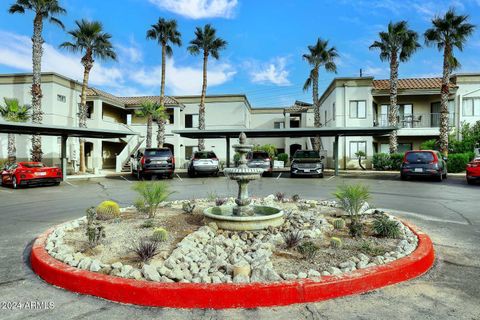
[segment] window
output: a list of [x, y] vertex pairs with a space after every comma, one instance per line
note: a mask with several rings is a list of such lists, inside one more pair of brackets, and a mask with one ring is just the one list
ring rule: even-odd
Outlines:
[[131, 125], [132, 123], [132, 114], [127, 114], [126, 117], [126, 123], [127, 125]]
[[290, 114], [290, 127], [293, 128], [298, 128], [300, 127], [301, 119], [301, 114]]
[[336, 106], [335, 102], [333, 102], [332, 107], [332, 120], [335, 121], [336, 117]]
[[198, 150], [198, 146], [185, 146], [185, 160], [190, 160], [194, 152], [196, 152]]
[[66, 101], [66, 96], [58, 94], [57, 95], [57, 101], [65, 103]]
[[167, 108], [166, 111], [168, 118], [168, 124], [174, 124], [174, 109], [172, 108]]
[[326, 124], [328, 120], [327, 121], [327, 116], [328, 114], [326, 109], [324, 112], [324, 124]]
[[199, 126], [199, 118], [198, 120], [199, 115], [197, 114], [186, 114], [185, 117], [185, 128], [198, 128]]
[[366, 146], [366, 142], [364, 141], [351, 141], [350, 144], [350, 158], [353, 159], [357, 159], [357, 157], [355, 154], [359, 151], [363, 151], [366, 155], [367, 153]]
[[350, 118], [366, 118], [366, 101], [364, 100], [362, 101], [350, 101]]
[[285, 127], [285, 123], [283, 122], [274, 122], [274, 129], [284, 129]]
[[464, 98], [463, 101], [463, 105], [462, 109], [463, 113], [463, 116], [480, 116], [480, 98]]

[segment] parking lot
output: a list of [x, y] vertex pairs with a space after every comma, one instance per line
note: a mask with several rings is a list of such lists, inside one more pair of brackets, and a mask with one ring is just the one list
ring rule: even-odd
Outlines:
[[[29, 188], [16, 190], [0, 188], [0, 301], [52, 301], [55, 307], [50, 310], [0, 310], [0, 319], [22, 319], [37, 317], [43, 319], [80, 319], [91, 317], [98, 319], [154, 319], [245, 319], [249, 318], [266, 319], [386, 319], [480, 319], [480, 213], [479, 206], [480, 186], [469, 186], [463, 177], [452, 177], [441, 183], [429, 181], [401, 181], [396, 173], [370, 176], [351, 175], [342, 177], [327, 176], [323, 179], [307, 178], [290, 179], [287, 175], [275, 176], [251, 183], [250, 194], [256, 196], [264, 196], [280, 191], [290, 195], [297, 194], [306, 199], [332, 199], [332, 193], [338, 185], [346, 183], [363, 183], [369, 185], [372, 195], [372, 204], [379, 208], [390, 208], [391, 212], [417, 225], [430, 235], [434, 243], [437, 259], [434, 268], [425, 275], [412, 281], [374, 291], [366, 294], [316, 303], [286, 307], [228, 310], [184, 310], [161, 308], [145, 308], [118, 304], [87, 296], [80, 296], [48, 285], [33, 274], [28, 265], [29, 246], [36, 236], [51, 226], [83, 215], [87, 207], [96, 205], [102, 200], [111, 199], [126, 207], [136, 198], [131, 188], [135, 181], [129, 175], [87, 180], [71, 180], [56, 187]], [[236, 183], [223, 178], [177, 178], [167, 180], [173, 190], [172, 199], [188, 199], [212, 196], [233, 196], [237, 190]], [[391, 313], [393, 305], [396, 311]]]

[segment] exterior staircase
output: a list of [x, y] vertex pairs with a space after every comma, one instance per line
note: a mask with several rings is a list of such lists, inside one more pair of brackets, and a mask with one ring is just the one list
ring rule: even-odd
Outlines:
[[128, 140], [127, 144], [122, 151], [116, 158], [116, 172], [131, 172], [131, 166], [130, 162], [131, 160], [131, 156], [135, 154], [145, 141], [145, 137], [138, 135], [132, 135], [130, 139]]

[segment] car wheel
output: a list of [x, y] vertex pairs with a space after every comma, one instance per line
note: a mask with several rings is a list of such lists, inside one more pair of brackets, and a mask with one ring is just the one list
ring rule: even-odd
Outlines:
[[61, 185], [60, 184], [60, 182], [56, 182], [52, 185], [57, 186]]
[[320, 175], [319, 173], [319, 178], [324, 178], [324, 174], [322, 172]]
[[291, 171], [290, 176], [291, 178], [295, 178], [297, 176], [292, 172]]
[[196, 174], [193, 168], [190, 170], [188, 170], [188, 174], [190, 178], [194, 178], [196, 175]]
[[18, 187], [17, 179], [14, 175], [13, 177], [12, 182], [12, 187], [13, 189], [17, 189]]
[[214, 177], [218, 177], [219, 175], [219, 171], [215, 171], [212, 175]]
[[404, 181], [408, 180], [408, 176], [407, 176], [403, 174], [401, 174], [401, 180]]
[[466, 179], [468, 184], [471, 185], [475, 184], [473, 183], [475, 182], [471, 179], [468, 178]]
[[168, 177], [167, 175], [168, 179], [173, 179], [174, 175], [174, 173], [169, 174]]

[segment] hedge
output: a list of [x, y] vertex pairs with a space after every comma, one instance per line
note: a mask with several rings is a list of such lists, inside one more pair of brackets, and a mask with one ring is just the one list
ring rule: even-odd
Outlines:
[[399, 170], [403, 160], [404, 154], [402, 153], [389, 154], [385, 153], [376, 153], [378, 154], [374, 154], [372, 161], [373, 167], [377, 170], [381, 171], [388, 170]]
[[447, 162], [447, 166], [448, 172], [455, 173], [464, 172], [467, 164], [468, 163], [472, 160], [474, 156], [474, 152], [468, 152], [466, 153], [461, 153], [449, 154]]

